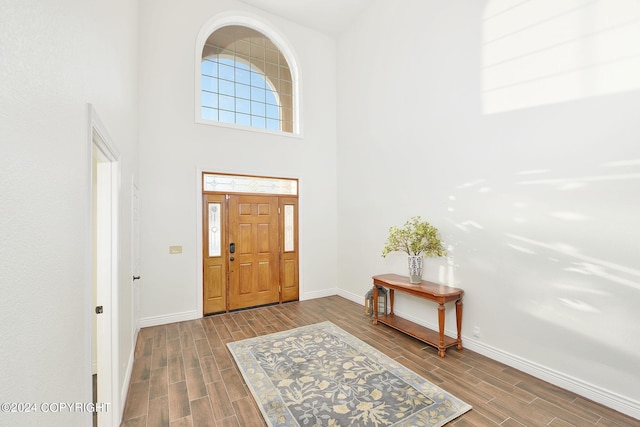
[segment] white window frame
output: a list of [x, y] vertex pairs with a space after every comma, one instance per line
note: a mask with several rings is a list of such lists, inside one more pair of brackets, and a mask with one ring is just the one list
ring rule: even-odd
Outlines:
[[[212, 18], [201, 27], [196, 41], [195, 52], [194, 80], [195, 84], [194, 99], [194, 114], [196, 123], [223, 127], [261, 133], [276, 134], [282, 136], [303, 138], [302, 125], [301, 80], [298, 65], [293, 50], [283, 37], [269, 25], [257, 18], [251, 16], [236, 14], [219, 14]], [[210, 120], [202, 119], [201, 114], [201, 65], [203, 48], [209, 36], [219, 28], [230, 25], [238, 25], [248, 27], [260, 32], [270, 39], [280, 50], [288, 63], [291, 74], [293, 91], [293, 132], [284, 132]]]

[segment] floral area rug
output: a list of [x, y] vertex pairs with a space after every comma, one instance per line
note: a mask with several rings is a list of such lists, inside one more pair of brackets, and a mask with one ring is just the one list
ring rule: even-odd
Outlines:
[[268, 425], [273, 426], [395, 426], [400, 427], [441, 426], [468, 411], [471, 407], [332, 323], [329, 321], [227, 344]]

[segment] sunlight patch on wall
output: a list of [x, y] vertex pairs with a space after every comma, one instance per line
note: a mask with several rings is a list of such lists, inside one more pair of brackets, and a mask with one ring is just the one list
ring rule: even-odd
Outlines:
[[483, 112], [488, 114], [640, 89], [640, 0], [535, 0], [531, 1], [513, 0], [491, 0], [485, 9], [483, 21]]
[[555, 218], [567, 221], [585, 221], [591, 218], [583, 214], [575, 212], [565, 211], [558, 211], [549, 213], [549, 215]]
[[524, 243], [539, 250], [543, 249], [552, 254], [555, 253], [576, 260], [572, 262], [574, 267], [571, 271], [578, 272], [577, 269], [582, 274], [590, 275], [629, 287], [633, 289], [640, 289], [640, 270], [614, 263], [606, 260], [600, 259], [583, 254], [576, 248], [571, 245], [560, 242], [544, 242], [517, 235], [506, 233], [507, 237], [519, 243], [520, 247]]

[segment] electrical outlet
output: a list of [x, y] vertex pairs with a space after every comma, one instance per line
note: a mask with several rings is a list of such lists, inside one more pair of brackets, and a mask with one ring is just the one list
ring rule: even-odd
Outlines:
[[473, 336], [476, 338], [480, 338], [480, 328], [477, 326], [476, 325], [473, 329]]
[[176, 246], [170, 246], [169, 249], [169, 254], [181, 254], [182, 252], [182, 246], [178, 246], [180, 245]]

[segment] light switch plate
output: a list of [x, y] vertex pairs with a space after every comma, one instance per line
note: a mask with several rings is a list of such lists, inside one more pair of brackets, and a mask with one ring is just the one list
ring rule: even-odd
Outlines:
[[182, 246], [180, 245], [176, 245], [178, 246], [170, 246], [169, 249], [169, 253], [172, 254], [181, 254], [182, 252]]

